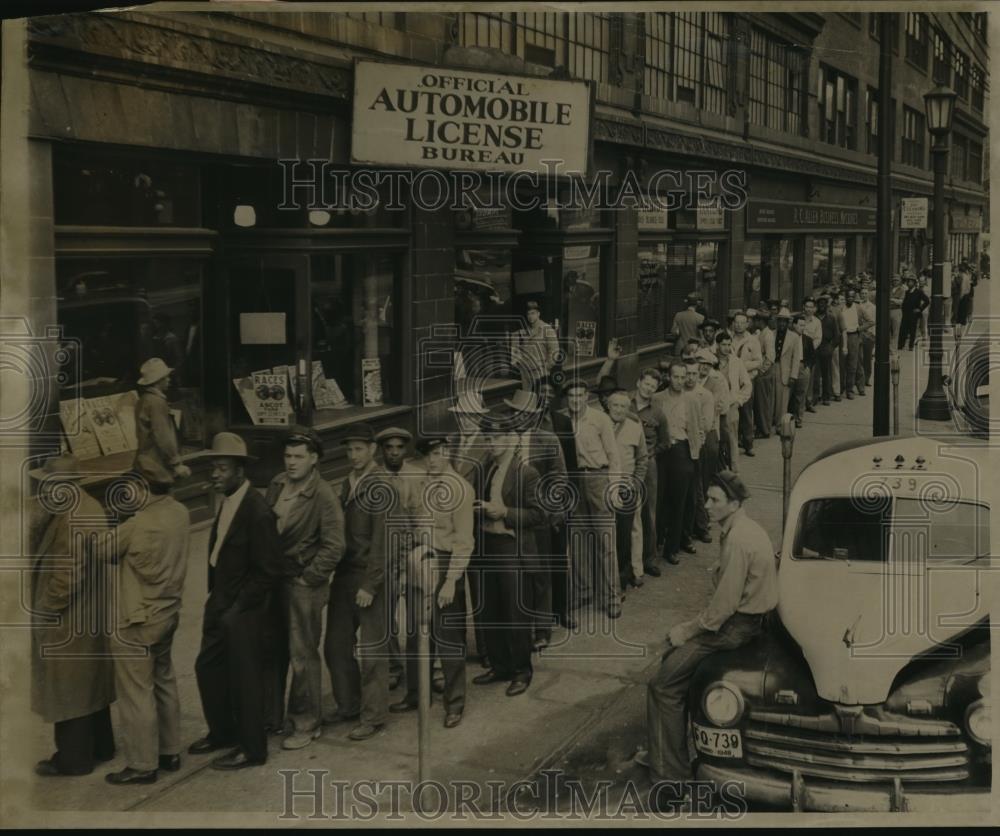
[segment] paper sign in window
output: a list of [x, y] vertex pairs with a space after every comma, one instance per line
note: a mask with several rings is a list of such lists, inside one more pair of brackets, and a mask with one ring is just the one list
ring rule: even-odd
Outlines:
[[240, 345], [263, 345], [286, 344], [286, 314], [282, 312], [252, 312], [254, 313], [240, 313]]

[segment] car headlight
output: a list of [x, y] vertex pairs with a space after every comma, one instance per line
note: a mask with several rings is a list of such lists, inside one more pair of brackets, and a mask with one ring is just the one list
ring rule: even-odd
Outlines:
[[745, 703], [742, 695], [738, 688], [726, 682], [717, 682], [710, 686], [705, 692], [703, 699], [703, 711], [707, 719], [716, 726], [727, 727], [735, 725], [741, 718], [744, 712]]
[[991, 709], [990, 702], [986, 700], [980, 700], [968, 706], [965, 720], [968, 733], [978, 743], [985, 746], [991, 746]]

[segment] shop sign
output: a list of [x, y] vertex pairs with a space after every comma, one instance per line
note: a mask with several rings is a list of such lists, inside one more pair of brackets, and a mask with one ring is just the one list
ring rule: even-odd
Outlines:
[[251, 417], [255, 425], [282, 426], [288, 425], [291, 405], [288, 395], [287, 374], [275, 374], [271, 372], [256, 372], [252, 374], [253, 406]]
[[503, 229], [510, 227], [506, 208], [481, 208], [473, 207], [461, 210], [456, 213], [456, 228], [463, 230], [476, 229], [474, 230]]
[[927, 227], [928, 221], [928, 199], [924, 197], [920, 198], [902, 198], [901, 203], [901, 216], [900, 229], [922, 229]]
[[657, 208], [659, 209], [639, 210], [638, 215], [638, 229], [641, 231], [666, 231], [668, 227], [668, 217], [666, 208]]
[[724, 210], [720, 207], [706, 207], [698, 206], [696, 223], [698, 231], [721, 231], [725, 229], [725, 219]]
[[393, 166], [515, 172], [529, 170], [550, 173], [542, 161], [560, 161], [562, 173], [587, 172], [590, 128], [590, 88], [586, 83], [360, 60], [355, 65], [351, 158], [354, 163]]
[[950, 217], [949, 228], [951, 232], [980, 232], [982, 225], [982, 217], [978, 212], [974, 214], [961, 214], [953, 212]]
[[858, 231], [865, 230], [875, 231], [876, 225], [876, 209], [866, 207], [811, 204], [761, 200], [749, 202], [747, 210], [747, 232], [758, 232]]

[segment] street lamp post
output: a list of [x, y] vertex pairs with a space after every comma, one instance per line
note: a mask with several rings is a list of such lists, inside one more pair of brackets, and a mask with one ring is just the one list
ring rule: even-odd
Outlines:
[[934, 177], [933, 252], [932, 295], [928, 328], [930, 341], [928, 382], [918, 406], [918, 417], [924, 420], [947, 421], [950, 417], [950, 410], [943, 383], [943, 277], [947, 248], [945, 237], [944, 208], [944, 181], [946, 170], [948, 150], [948, 142], [956, 93], [946, 87], [938, 86], [924, 96], [928, 128], [934, 140], [932, 148]]

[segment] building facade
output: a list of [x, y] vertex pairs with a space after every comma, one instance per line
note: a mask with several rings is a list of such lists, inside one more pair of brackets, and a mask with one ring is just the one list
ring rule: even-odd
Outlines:
[[[611, 337], [623, 345], [622, 382], [667, 350], [671, 319], [696, 289], [715, 315], [777, 297], [797, 307], [812, 290], [845, 273], [875, 270], [876, 137], [886, 121], [877, 108], [878, 52], [884, 16], [867, 13], [752, 14], [711, 12], [587, 13], [515, 12], [189, 13], [145, 11], [33, 18], [27, 28], [31, 102], [28, 128], [34, 253], [25, 269], [38, 329], [57, 321], [78, 352], [48, 399], [52, 423], [66, 400], [116, 396], [133, 389], [141, 361], [159, 355], [177, 370], [170, 398], [186, 450], [198, 450], [220, 429], [242, 432], [261, 459], [254, 476], [259, 481], [277, 466], [276, 427], [256, 421], [247, 391], [285, 381], [295, 419], [313, 424], [329, 442], [323, 468], [333, 478], [346, 470], [336, 442], [339, 430], [354, 420], [437, 431], [453, 429], [446, 408], [455, 386], [454, 346], [480, 339], [495, 355], [481, 385], [490, 404], [520, 385], [504, 347], [530, 300], [570, 345], [564, 367], [589, 374]], [[481, 212], [288, 209], [284, 161], [322, 160], [352, 170], [353, 68], [358, 59], [590, 84], [589, 172], [609, 171], [612, 186], [634, 175], [645, 190], [659, 171], [707, 172], [712, 194], [728, 173], [740, 173], [748, 200], [730, 212], [692, 205], [664, 212], [598, 208], [520, 211], [515, 205]], [[986, 15], [905, 13], [887, 27], [893, 44], [893, 264], [929, 265], [932, 228], [901, 228], [901, 199], [932, 195], [931, 158], [922, 96], [940, 81], [958, 93], [946, 189], [949, 257], [977, 259], [988, 217], [985, 192], [988, 94]], [[92, 457], [90, 467], [111, 477], [129, 466], [123, 451]], [[181, 494], [202, 518], [209, 510], [197, 477]], [[479, 314], [489, 314], [486, 332], [474, 326]]]

